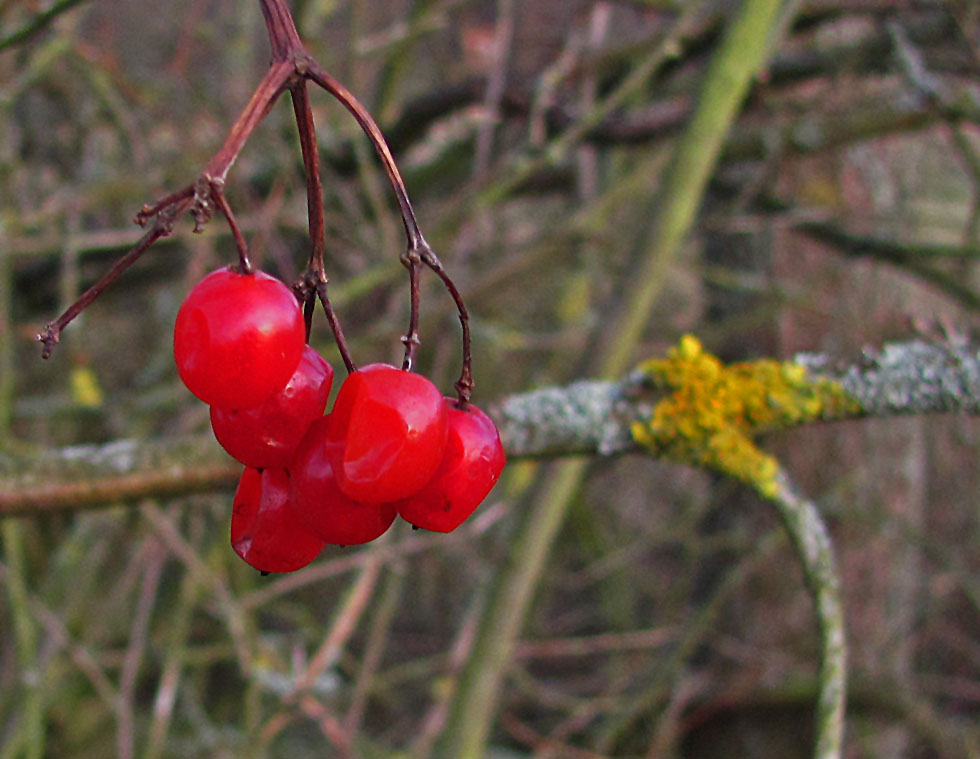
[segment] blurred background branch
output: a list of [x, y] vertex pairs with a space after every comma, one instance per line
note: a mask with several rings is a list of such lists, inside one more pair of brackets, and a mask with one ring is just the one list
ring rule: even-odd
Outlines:
[[58, 0], [43, 12], [35, 13], [31, 19], [25, 23], [18, 29], [0, 38], [0, 52], [13, 47], [26, 43], [43, 30], [62, 14], [86, 0]]
[[[980, 219], [980, 7], [964, 0], [807, 0], [779, 5], [773, 38], [741, 44], [751, 84], [718, 88], [735, 110], [702, 120], [703, 88], [745, 3], [534, 0], [292, 1], [300, 31], [311, 52], [368, 104], [393, 145], [429, 240], [460, 285], [472, 313], [477, 401], [502, 424], [512, 462], [489, 502], [452, 536], [396, 531], [380, 545], [326, 551], [315, 564], [290, 576], [259, 578], [228, 549], [228, 511], [237, 470], [210, 439], [207, 411], [182, 390], [172, 364], [172, 318], [191, 283], [234, 258], [234, 243], [218, 224], [200, 236], [181, 226], [74, 324], [49, 365], [39, 361], [33, 335], [139, 237], [129, 220], [143, 203], [191, 180], [214, 152], [269, 62], [258, 3], [218, 0], [61, 2], [0, 0], [0, 300], [0, 506], [6, 515], [0, 560], [0, 716], [0, 756], [299, 756], [431, 756], [451, 743], [490, 757], [799, 757], [836, 751], [842, 695], [839, 601], [848, 641], [845, 753], [856, 758], [976, 755], [980, 709], [977, 349]], [[331, 293], [357, 360], [398, 360], [406, 310], [395, 212], [369, 148], [338, 107], [315, 95], [311, 104], [320, 132]], [[741, 440], [723, 425], [719, 439], [778, 467], [766, 482], [706, 462], [705, 449], [657, 449], [655, 412], [684, 394], [663, 380], [684, 334], [697, 336], [722, 379], [818, 376], [839, 383], [850, 402], [825, 415], [760, 415]], [[257, 264], [290, 281], [308, 255], [302, 161], [287, 106], [273, 111], [235, 163], [226, 187]], [[420, 370], [448, 389], [458, 366], [455, 313], [435, 282], [423, 278]], [[340, 365], [323, 323], [314, 324], [314, 346]], [[839, 596], [826, 562], [828, 542], [834, 539]], [[767, 64], [749, 67], [749, 51], [766, 50]], [[650, 435], [638, 446], [631, 421]]]

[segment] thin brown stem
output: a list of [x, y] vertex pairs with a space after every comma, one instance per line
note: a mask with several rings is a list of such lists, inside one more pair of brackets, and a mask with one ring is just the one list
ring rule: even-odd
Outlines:
[[127, 269], [158, 239], [169, 236], [172, 232], [176, 221], [190, 210], [194, 199], [186, 194], [177, 193], [170, 197], [178, 199], [173, 204], [158, 210], [155, 223], [131, 249], [122, 257], [53, 322], [48, 323], [43, 331], [36, 335], [36, 340], [43, 343], [42, 358], [49, 358], [55, 345], [59, 342], [61, 332], [74, 318], [86, 308]]
[[409, 372], [414, 367], [419, 343], [418, 329], [419, 315], [419, 275], [420, 251], [428, 246], [421, 233], [403, 180], [387, 143], [378, 125], [367, 110], [350, 91], [317, 65], [314, 61], [308, 59], [301, 64], [300, 70], [339, 101], [352, 115], [368, 137], [378, 154], [396, 196], [408, 240], [408, 248], [401, 260], [409, 271], [411, 298], [409, 330], [402, 339], [405, 345], [403, 369]]
[[235, 216], [230, 207], [225, 196], [222, 181], [213, 180], [210, 187], [212, 200], [225, 217], [233, 236], [239, 258], [239, 270], [241, 274], [251, 274], [253, 270], [249, 255], [246, 241]]
[[325, 71], [313, 59], [306, 59], [297, 63], [297, 70], [323, 88], [341, 103], [351, 114], [368, 137], [378, 154], [395, 193], [408, 239], [410, 250], [419, 248], [423, 241], [407, 192], [405, 185], [388, 145], [378, 125], [367, 110], [350, 91]]
[[418, 331], [419, 317], [420, 287], [419, 276], [421, 263], [421, 259], [417, 252], [410, 249], [402, 259], [403, 264], [408, 268], [410, 280], [410, 310], [409, 329], [402, 339], [405, 348], [402, 369], [406, 371], [412, 371], [414, 367], [420, 342]]
[[308, 267], [317, 272], [325, 271], [324, 259], [325, 249], [325, 228], [318, 147], [315, 126], [306, 81], [302, 80], [290, 89], [290, 93], [298, 129], [302, 154], [306, 176], [309, 235], [311, 243], [311, 252]]
[[284, 0], [259, 0], [269, 36], [272, 58], [274, 62], [286, 61], [304, 51], [291, 14]]
[[[311, 249], [305, 281], [312, 284], [322, 304], [329, 324], [348, 373], [355, 371], [356, 367], [350, 354], [339, 319], [330, 303], [327, 291], [328, 278], [325, 267], [325, 228], [322, 185], [319, 163], [319, 152], [313, 115], [305, 79], [301, 80], [290, 89], [295, 118], [297, 123], [306, 178], [309, 233]], [[311, 291], [304, 304], [308, 342], [311, 331], [314, 299]]]
[[412, 300], [409, 331], [403, 339], [405, 343], [405, 356], [402, 368], [410, 369], [414, 365], [418, 344], [418, 261], [422, 262], [434, 271], [444, 283], [457, 306], [463, 334], [463, 364], [460, 379], [456, 384], [460, 407], [465, 407], [469, 400], [473, 385], [471, 363], [470, 335], [468, 325], [468, 314], [459, 292], [420, 231], [404, 182], [385, 139], [377, 124], [361, 103], [340, 83], [324, 71], [313, 60], [307, 60], [297, 67], [304, 74], [331, 94], [350, 112], [374, 145], [395, 193], [408, 239], [408, 249], [402, 260], [409, 270], [412, 293]]
[[316, 286], [316, 293], [321, 303], [330, 327], [334, 335], [337, 346], [349, 375], [357, 370], [353, 361], [339, 321], [330, 303], [327, 292], [327, 282], [325, 276]]
[[295, 64], [287, 61], [276, 61], [271, 66], [257, 87], [243, 111], [231, 128], [223, 146], [209, 162], [202, 173], [206, 181], [224, 180], [233, 163], [256, 127], [262, 121], [296, 72]]
[[426, 245], [421, 256], [422, 262], [430, 268], [442, 281], [449, 292], [457, 308], [462, 334], [462, 365], [460, 377], [454, 385], [458, 396], [457, 407], [464, 410], [469, 403], [474, 385], [472, 374], [471, 339], [469, 324], [469, 316], [461, 294], [433, 251]]

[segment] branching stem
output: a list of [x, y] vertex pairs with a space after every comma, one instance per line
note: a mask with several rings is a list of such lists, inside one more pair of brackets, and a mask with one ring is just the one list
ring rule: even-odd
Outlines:
[[224, 181], [228, 172], [250, 136], [265, 117], [295, 74], [295, 64], [285, 61], [274, 61], [252, 95], [244, 110], [231, 128], [223, 146], [208, 163], [201, 175], [208, 181], [219, 180]]
[[310, 287], [304, 301], [304, 315], [306, 322], [308, 341], [310, 333], [315, 300], [319, 298], [348, 374], [356, 370], [338, 318], [330, 303], [327, 293], [328, 278], [325, 267], [325, 227], [322, 184], [319, 163], [319, 152], [313, 115], [305, 79], [300, 79], [290, 89], [294, 112], [298, 129], [306, 177], [309, 235], [311, 243], [311, 251], [304, 279]]
[[42, 357], [46, 359], [50, 357], [54, 347], [59, 341], [62, 330], [80, 313], [86, 308], [127, 269], [158, 239], [169, 236], [173, 230], [175, 222], [189, 210], [193, 202], [192, 197], [178, 193], [171, 197], [177, 198], [170, 205], [157, 212], [154, 226], [146, 232], [140, 240], [53, 322], [48, 323], [43, 331], [37, 335], [37, 340], [43, 344]]
[[348, 89], [321, 68], [305, 51], [285, 0], [259, 0], [270, 40], [272, 63], [234, 124], [220, 150], [210, 160], [195, 183], [145, 207], [136, 215], [136, 223], [146, 226], [153, 218], [156, 222], [140, 241], [56, 321], [51, 323], [36, 338], [44, 344], [43, 356], [49, 356], [63, 329], [156, 240], [170, 234], [177, 219], [189, 212], [195, 220], [195, 231], [200, 231], [217, 209], [225, 217], [235, 241], [241, 273], [253, 271], [246, 241], [223, 191], [227, 174], [254, 130], [260, 124], [283, 92], [289, 89], [298, 128], [306, 180], [311, 251], [306, 271], [293, 288], [303, 308], [308, 341], [316, 299], [322, 304], [348, 373], [356, 370], [339, 322], [327, 295], [328, 278], [325, 267], [325, 223], [316, 131], [306, 81], [312, 81], [340, 102], [358, 123], [376, 150], [395, 195], [407, 238], [407, 249], [401, 260], [410, 273], [410, 314], [408, 331], [402, 339], [405, 345], [403, 368], [411, 371], [416, 363], [419, 340], [420, 272], [423, 265], [433, 271], [444, 284], [457, 307], [462, 331], [462, 371], [456, 385], [459, 407], [466, 408], [473, 388], [469, 316], [459, 291], [421, 233], [405, 185], [386, 140], [372, 116]]
[[316, 293], [321, 303], [334, 336], [340, 353], [345, 364], [346, 369], [349, 375], [356, 370], [356, 366], [352, 359], [340, 324], [335, 312], [330, 303], [327, 292], [327, 283], [325, 278], [316, 286]]
[[[456, 304], [463, 332], [463, 351], [461, 377], [456, 384], [460, 406], [466, 407], [473, 385], [467, 312], [457, 289], [420, 231], [403, 179], [381, 131], [371, 115], [351, 92], [309, 58], [298, 64], [298, 70], [332, 95], [350, 112], [375, 147], [396, 197], [408, 241], [407, 251], [401, 259], [410, 272], [411, 302], [409, 330], [403, 338], [405, 349], [403, 368], [410, 370], [414, 365], [418, 344], [418, 263], [424, 264], [434, 271], [445, 284]], [[261, 0], [265, 2], [281, 2], [281, 0]]]

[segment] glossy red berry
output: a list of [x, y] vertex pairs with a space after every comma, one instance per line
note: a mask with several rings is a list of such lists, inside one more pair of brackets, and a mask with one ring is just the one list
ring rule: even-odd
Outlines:
[[372, 504], [356, 502], [344, 494], [338, 487], [330, 461], [329, 449], [336, 445], [327, 438], [330, 415], [313, 422], [301, 443], [290, 466], [291, 480], [290, 505], [300, 524], [327, 543], [338, 545], [351, 545], [365, 543], [375, 539], [385, 532], [395, 519], [396, 512], [393, 504]]
[[250, 565], [264, 572], [291, 572], [306, 566], [320, 553], [325, 543], [301, 526], [288, 505], [290, 481], [284, 469], [267, 469], [260, 471], [250, 467], [244, 471], [235, 494], [231, 525], [231, 543], [235, 552]]
[[305, 341], [305, 326], [300, 308], [292, 292], [281, 281], [261, 272], [243, 274], [226, 268], [211, 273], [193, 288], [179, 310], [174, 331], [174, 354], [179, 374], [190, 391], [205, 403], [226, 408], [246, 408], [259, 405], [285, 385], [298, 365]]
[[212, 406], [210, 410], [211, 425], [217, 440], [231, 456], [247, 466], [259, 468], [287, 467], [297, 446], [311, 423], [323, 415], [333, 381], [333, 368], [312, 347], [305, 346], [298, 366], [284, 387], [259, 406], [243, 409], [229, 409]]
[[455, 400], [446, 398], [449, 415], [449, 431], [444, 457], [432, 478], [418, 493], [395, 504], [402, 518], [418, 527], [439, 532], [449, 532], [457, 528], [485, 498], [498, 480], [506, 459], [496, 426], [482, 410], [470, 404], [463, 410], [457, 408]]
[[349, 375], [339, 391], [326, 433], [331, 445], [327, 450], [340, 490], [354, 500], [365, 503], [384, 503], [404, 498], [421, 489], [431, 477], [442, 459], [446, 439], [448, 414], [440, 392], [426, 377], [383, 364], [371, 364]]

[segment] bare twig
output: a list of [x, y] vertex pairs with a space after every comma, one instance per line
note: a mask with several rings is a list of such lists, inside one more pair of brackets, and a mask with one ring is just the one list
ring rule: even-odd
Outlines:
[[185, 192], [177, 195], [171, 204], [156, 213], [156, 221], [151, 229], [121, 258], [54, 321], [47, 324], [44, 330], [35, 337], [43, 345], [42, 358], [49, 358], [55, 346], [59, 341], [61, 332], [71, 321], [89, 305], [128, 268], [139, 259], [146, 250], [160, 238], [169, 236], [172, 232], [175, 222], [189, 210], [193, 201]]
[[306, 669], [298, 679], [296, 685], [296, 693], [303, 693], [309, 690], [317, 679], [335, 662], [343, 645], [349, 640], [366, 608], [384, 563], [376, 552], [367, 561], [349, 590], [345, 602], [339, 609], [329, 629], [320, 646], [310, 661]]

